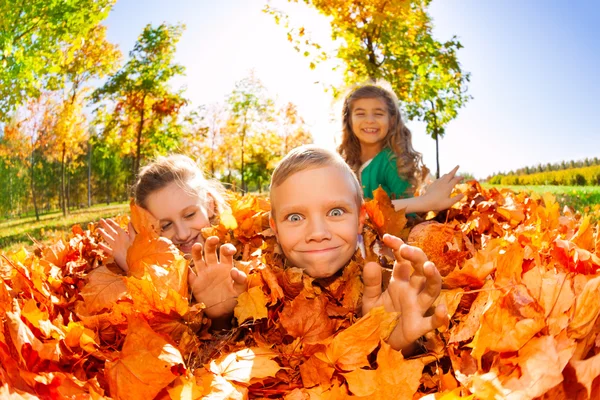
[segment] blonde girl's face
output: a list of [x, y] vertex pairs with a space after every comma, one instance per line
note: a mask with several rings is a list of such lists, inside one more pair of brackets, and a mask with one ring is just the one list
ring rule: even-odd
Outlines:
[[351, 125], [353, 133], [358, 139], [361, 145], [371, 147], [376, 146], [383, 147], [383, 142], [389, 130], [390, 122], [390, 116], [385, 101], [380, 98], [362, 98], [354, 101], [351, 107]]
[[161, 236], [168, 238], [183, 252], [187, 254], [191, 253], [191, 248], [194, 243], [199, 242], [203, 244], [204, 240], [200, 232], [202, 228], [210, 226], [210, 219], [214, 214], [214, 203], [209, 195], [209, 201], [205, 201], [191, 190], [185, 190], [175, 182], [172, 182], [165, 187], [150, 194], [147, 198], [146, 203], [148, 211], [159, 220], [161, 231]]

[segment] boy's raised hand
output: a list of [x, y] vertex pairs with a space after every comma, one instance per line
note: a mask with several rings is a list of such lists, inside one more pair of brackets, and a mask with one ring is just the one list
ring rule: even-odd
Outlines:
[[440, 177], [428, 186], [425, 194], [423, 195], [424, 199], [427, 203], [426, 209], [433, 211], [441, 211], [447, 209], [464, 197], [463, 193], [450, 197], [452, 191], [455, 185], [461, 181], [462, 177], [456, 174], [458, 170], [459, 166], [456, 166], [454, 169]]
[[126, 260], [127, 256], [127, 252], [133, 243], [136, 233], [131, 223], [128, 224], [128, 231], [125, 231], [117, 222], [112, 219], [100, 219], [100, 227], [98, 230], [100, 234], [107, 243], [99, 243], [99, 247], [105, 252], [110, 255], [112, 255], [116, 263], [123, 271], [127, 273], [129, 269]]
[[363, 271], [364, 289], [362, 310], [364, 315], [374, 307], [383, 306], [387, 312], [397, 312], [401, 314], [397, 325], [387, 341], [394, 349], [409, 351], [417, 340], [426, 333], [448, 323], [448, 318], [445, 305], [438, 305], [432, 315], [426, 317], [425, 314], [439, 295], [441, 288], [441, 276], [433, 263], [427, 260], [425, 253], [419, 248], [407, 245], [400, 239], [394, 236], [386, 234], [383, 238], [384, 244], [392, 249], [396, 259], [389, 285], [386, 291], [382, 292], [382, 277], [381, 266], [374, 262], [367, 263]]
[[192, 248], [192, 257], [194, 265], [194, 271], [190, 271], [188, 277], [190, 287], [197, 302], [203, 302], [206, 306], [205, 314], [210, 318], [227, 317], [232, 314], [237, 302], [237, 297], [247, 289], [247, 278], [246, 274], [233, 266], [233, 256], [237, 249], [230, 243], [220, 246], [218, 258], [217, 249], [219, 245], [219, 239], [215, 235], [206, 239], [204, 247], [199, 243], [194, 244]]

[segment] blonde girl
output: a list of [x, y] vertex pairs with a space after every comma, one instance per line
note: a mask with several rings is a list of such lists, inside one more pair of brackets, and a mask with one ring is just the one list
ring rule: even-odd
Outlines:
[[[189, 274], [190, 287], [196, 300], [204, 303], [207, 307], [207, 316], [214, 318], [225, 316], [234, 310], [235, 298], [246, 289], [246, 275], [233, 267], [233, 256], [236, 250], [232, 244], [225, 244], [219, 247], [220, 257], [217, 256], [219, 241], [217, 237], [209, 237], [205, 243], [201, 233], [202, 229], [209, 226], [227, 206], [223, 198], [224, 189], [219, 182], [206, 179], [197, 164], [187, 156], [177, 154], [159, 158], [140, 170], [133, 190], [134, 202], [148, 211], [159, 221], [160, 235], [171, 240], [183, 253], [191, 255], [195, 270]], [[100, 232], [106, 243], [100, 246], [107, 254], [112, 255], [118, 266], [127, 272], [128, 268], [126, 261], [127, 251], [135, 238], [135, 231], [130, 223], [127, 231], [123, 230], [114, 220], [100, 220]]]

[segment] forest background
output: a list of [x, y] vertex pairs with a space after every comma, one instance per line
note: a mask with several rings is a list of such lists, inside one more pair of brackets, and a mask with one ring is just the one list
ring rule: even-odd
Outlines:
[[[580, 33], [599, 11], [591, 2], [579, 2], [565, 11], [558, 2], [536, 9], [530, 5], [511, 9], [505, 4], [496, 24], [511, 28], [493, 44], [494, 51], [474, 59], [471, 52], [481, 44], [473, 39], [473, 26], [460, 21], [485, 21], [495, 10], [470, 5], [471, 13], [459, 19], [460, 5], [427, 1], [386, 2], [373, 0], [361, 3], [339, 0], [332, 2], [308, 1], [228, 2], [210, 12], [207, 4], [181, 1], [162, 11], [161, 2], [147, 2], [141, 11], [137, 2], [72, 0], [58, 2], [2, 3], [0, 94], [0, 217], [5, 220], [31, 215], [36, 219], [58, 209], [64, 217], [71, 211], [102, 203], [127, 202], [129, 187], [139, 167], [156, 155], [179, 150], [201, 161], [208, 174], [221, 180], [234, 190], [263, 191], [275, 163], [290, 149], [308, 141], [332, 147], [339, 132], [339, 98], [350, 85], [370, 79], [385, 79], [398, 95], [417, 147], [434, 173], [439, 173], [442, 153], [442, 173], [456, 161], [468, 175], [484, 178], [494, 171], [514, 170], [491, 178], [492, 183], [597, 185], [600, 174], [578, 173], [559, 182], [547, 177], [535, 183], [513, 177], [551, 170], [598, 165], [594, 152], [597, 128], [591, 121], [598, 102], [592, 95], [600, 86], [598, 76], [590, 72], [598, 53], [585, 48], [585, 44], [598, 45]], [[496, 86], [489, 85], [487, 94], [477, 82], [494, 77], [506, 84], [512, 76], [511, 69], [489, 71], [489, 62], [512, 46], [514, 52], [510, 64], [531, 82], [518, 93], [499, 92]], [[510, 102], [512, 115], [494, 116], [497, 132], [474, 117], [483, 101], [488, 111]], [[268, 73], [251, 53], [283, 70], [280, 79], [312, 88], [301, 97], [292, 95], [298, 86], [285, 87]], [[534, 104], [551, 93], [561, 97], [564, 118], [549, 118], [553, 111]], [[221, 35], [215, 23], [201, 24], [190, 15], [222, 18], [229, 35]], [[213, 82], [227, 81], [230, 88], [215, 99]], [[529, 23], [538, 30], [522, 32], [526, 17], [537, 17]], [[524, 127], [527, 131], [516, 143], [510, 131], [520, 132]], [[570, 96], [580, 98], [573, 110], [565, 99]], [[481, 163], [481, 159], [503, 159], [505, 164]], [[203, 82], [210, 96], [202, 98], [198, 84]], [[317, 118], [307, 102], [323, 109]], [[232, 37], [248, 50], [242, 52], [231, 43]], [[497, 135], [485, 144], [486, 130]], [[510, 39], [522, 34], [524, 46]], [[539, 72], [537, 82], [531, 78], [531, 70]], [[529, 167], [521, 168], [524, 153]], [[560, 76], [550, 76], [557, 69], [564, 71]], [[463, 35], [471, 45], [463, 49]], [[522, 111], [530, 117], [524, 126]], [[477, 134], [465, 121], [475, 123]], [[552, 46], [568, 53], [552, 52]], [[462, 140], [460, 152], [454, 145]], [[575, 66], [580, 73], [568, 73]], [[234, 77], [243, 67], [246, 73]]]

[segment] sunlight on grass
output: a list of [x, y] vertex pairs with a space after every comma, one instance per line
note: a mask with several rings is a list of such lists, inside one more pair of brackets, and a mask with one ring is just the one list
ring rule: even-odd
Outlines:
[[60, 239], [65, 233], [70, 231], [71, 227], [78, 224], [86, 229], [88, 223], [97, 221], [101, 218], [108, 218], [129, 212], [129, 203], [116, 203], [109, 205], [97, 205], [87, 209], [73, 210], [66, 218], [59, 212], [52, 213], [40, 216], [40, 221], [36, 221], [34, 217], [28, 217], [20, 219], [16, 219], [0, 222], [0, 249], [7, 251], [12, 251], [17, 250], [22, 246], [28, 247], [32, 245], [30, 237], [41, 242], [54, 241]]

